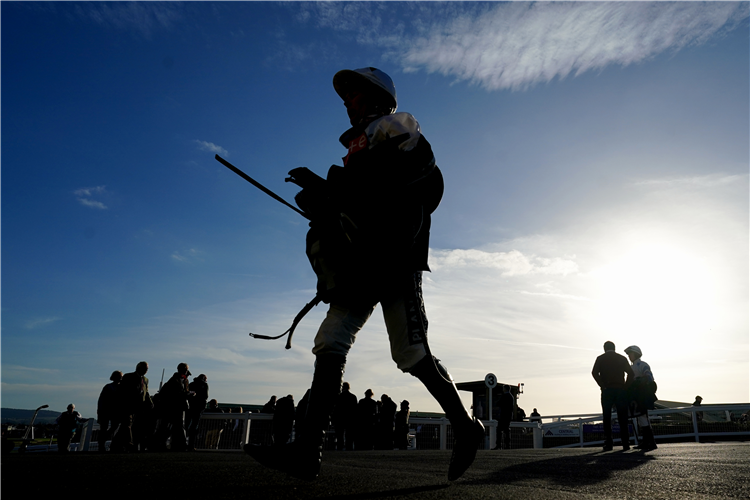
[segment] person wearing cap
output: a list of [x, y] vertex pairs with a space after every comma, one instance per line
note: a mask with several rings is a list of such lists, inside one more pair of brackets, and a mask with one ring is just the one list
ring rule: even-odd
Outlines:
[[597, 357], [592, 371], [592, 375], [601, 389], [601, 403], [603, 415], [604, 444], [603, 451], [609, 451], [613, 449], [612, 429], [611, 425], [612, 406], [616, 408], [622, 446], [624, 451], [630, 449], [629, 443], [630, 439], [628, 425], [628, 410], [625, 392], [626, 386], [630, 384], [634, 376], [633, 370], [625, 357], [615, 352], [614, 342], [608, 341], [604, 343], [604, 354]]
[[191, 374], [187, 363], [179, 363], [176, 371], [172, 376], [162, 387], [158, 394], [160, 422], [156, 440], [158, 449], [165, 449], [167, 437], [171, 437], [170, 451], [185, 451], [187, 447], [185, 428], [185, 413], [189, 408], [189, 385], [188, 378]]
[[422, 134], [420, 125], [412, 114], [396, 111], [398, 103], [395, 85], [386, 73], [374, 67], [338, 71], [333, 78], [333, 87], [345, 106], [351, 127], [338, 139], [346, 150], [342, 166], [331, 166], [325, 179], [304, 167], [289, 171], [289, 180], [304, 188], [294, 198], [311, 220], [307, 239], [306, 252], [317, 278], [317, 297], [330, 307], [314, 341], [315, 365], [303, 436], [292, 448], [276, 453], [258, 447], [246, 447], [246, 451], [261, 463], [300, 478], [312, 480], [320, 473], [323, 437], [341, 385], [348, 352], [376, 305], [380, 304], [391, 346], [391, 356], [399, 369], [418, 378], [440, 405], [450, 421], [455, 439], [447, 479], [454, 480], [461, 476], [474, 461], [478, 447], [484, 439], [484, 426], [466, 411], [450, 374], [432, 353], [427, 341], [427, 321], [422, 294], [422, 273], [429, 270], [428, 257], [431, 216], [440, 202], [443, 192], [443, 178], [429, 143]]
[[394, 446], [401, 450], [406, 450], [409, 446], [409, 439], [408, 437], [410, 428], [409, 421], [410, 414], [409, 401], [407, 400], [403, 400], [400, 405], [400, 410], [395, 414], [394, 437]]
[[653, 432], [648, 417], [648, 409], [654, 409], [654, 403], [657, 399], [655, 394], [657, 386], [649, 364], [642, 360], [642, 351], [637, 345], [631, 345], [624, 350], [631, 362], [634, 375], [634, 379], [628, 390], [628, 400], [631, 406], [631, 414], [637, 417], [638, 426], [641, 432], [642, 440], [636, 448], [643, 452], [647, 452], [657, 449]]
[[357, 429], [355, 441], [355, 450], [359, 451], [366, 450], [373, 450], [375, 441], [375, 435], [378, 411], [377, 402], [373, 399], [374, 393], [369, 387], [364, 393], [365, 397], [359, 400], [357, 407], [357, 416], [356, 423]]
[[[701, 406], [703, 398], [699, 395], [697, 395], [694, 402], [693, 402], [692, 406]], [[703, 413], [702, 411], [694, 413], [696, 414], [696, 418], [700, 423], [703, 419]]]

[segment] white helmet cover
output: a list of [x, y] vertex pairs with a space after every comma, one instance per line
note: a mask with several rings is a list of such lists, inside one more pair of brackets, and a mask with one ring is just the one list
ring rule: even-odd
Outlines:
[[380, 91], [386, 104], [390, 109], [391, 114], [395, 112], [397, 108], [397, 96], [395, 86], [392, 80], [385, 72], [373, 67], [367, 67], [354, 70], [341, 70], [334, 75], [333, 82], [334, 88], [339, 96], [344, 99], [348, 91], [352, 88], [366, 89], [374, 87]]
[[626, 354], [632, 352], [636, 354], [639, 358], [642, 356], [642, 352], [640, 348], [636, 345], [632, 345], [632, 346], [627, 347], [624, 351]]

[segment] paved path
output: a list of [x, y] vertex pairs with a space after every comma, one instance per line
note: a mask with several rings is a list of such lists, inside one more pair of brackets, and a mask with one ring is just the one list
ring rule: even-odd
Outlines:
[[625, 453], [618, 451], [604, 453], [597, 449], [480, 451], [473, 467], [460, 480], [450, 483], [446, 480], [449, 452], [432, 451], [354, 452], [327, 452], [320, 478], [313, 482], [303, 482], [263, 468], [243, 454], [234, 452], [162, 453], [120, 455], [32, 453], [2, 457], [2, 496], [10, 499], [20, 486], [22, 494], [60, 495], [69, 490], [76, 499], [99, 498], [224, 498], [301, 499], [311, 498], [360, 499], [407, 498], [412, 499], [531, 499], [630, 498], [665, 499], [750, 498], [750, 443], [696, 444], [661, 444], [659, 449], [646, 455], [633, 451]]

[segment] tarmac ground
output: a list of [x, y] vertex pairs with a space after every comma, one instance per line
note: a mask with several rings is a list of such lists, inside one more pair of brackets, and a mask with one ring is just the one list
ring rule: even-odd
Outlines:
[[661, 444], [654, 452], [620, 451], [602, 452], [600, 448], [538, 449], [479, 451], [475, 463], [463, 477], [453, 482], [446, 481], [450, 451], [404, 451], [326, 452], [321, 473], [316, 481], [306, 482], [264, 468], [242, 452], [143, 453], [139, 454], [55, 453], [34, 453], [3, 455], [0, 482], [3, 497], [12, 498], [22, 495], [71, 496], [78, 499], [97, 498], [261, 498], [265, 500], [321, 498], [330, 499], [550, 499], [610, 498], [687, 499], [750, 498], [750, 442]]

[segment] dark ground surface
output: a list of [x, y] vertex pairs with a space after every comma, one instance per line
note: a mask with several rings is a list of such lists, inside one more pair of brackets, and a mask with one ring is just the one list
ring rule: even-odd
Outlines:
[[67, 491], [75, 499], [100, 498], [184, 498], [261, 498], [265, 500], [314, 498], [349, 499], [407, 498], [412, 499], [522, 499], [625, 498], [670, 499], [750, 498], [750, 443], [694, 444], [661, 444], [659, 449], [645, 455], [636, 451], [603, 453], [600, 448], [480, 451], [474, 464], [461, 479], [451, 483], [446, 480], [449, 451], [326, 452], [320, 477], [315, 482], [304, 482], [264, 468], [242, 453], [231, 452], [158, 453], [119, 455], [35, 453], [4, 455], [1, 464], [2, 498], [34, 497], [65, 498]]

